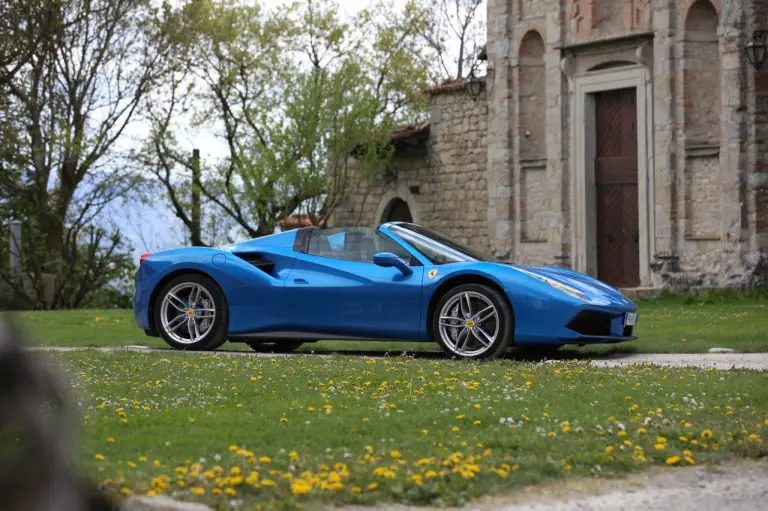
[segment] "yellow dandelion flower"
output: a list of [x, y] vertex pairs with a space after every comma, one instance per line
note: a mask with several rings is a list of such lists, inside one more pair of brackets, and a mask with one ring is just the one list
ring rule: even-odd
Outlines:
[[607, 446], [605, 450], [606, 453], [611, 453], [615, 450], [613, 446]]
[[353, 493], [358, 494], [356, 493], [361, 493], [361, 488], [357, 486], [353, 486], [350, 491]]
[[279, 421], [284, 423], [289, 421], [288, 420], [286, 417], [281, 417]]
[[658, 450], [663, 450], [665, 449], [665, 445], [660, 443], [658, 443], [654, 445], [654, 448]]
[[291, 489], [292, 493], [299, 495], [303, 495], [310, 492], [313, 486], [312, 482], [304, 479], [295, 479], [291, 484]]
[[131, 468], [135, 468], [136, 467], [136, 463], [133, 462], [129, 460], [125, 463]]
[[195, 488], [190, 488], [190, 491], [194, 494], [200, 496], [205, 494], [206, 492], [205, 488], [199, 487], [193, 487]]
[[107, 440], [108, 443], [114, 443], [115, 441], [116, 440], [112, 437], [108, 437]]
[[139, 456], [138, 459], [139, 462], [146, 462], [147, 460], [148, 459], [144, 456]]
[[711, 438], [712, 437], [712, 433], [711, 430], [707, 430], [704, 430], [701, 434], [702, 439], [707, 440]]
[[234, 488], [229, 487], [225, 489], [225, 493], [231, 496], [235, 496], [237, 493], [236, 489]]
[[666, 463], [668, 465], [675, 465], [679, 463], [680, 461], [680, 457], [676, 455], [675, 456], [671, 456], [667, 458]]
[[96, 454], [95, 457], [96, 460], [102, 461], [106, 458], [101, 454]]
[[221, 488], [213, 488], [212, 491], [213, 494], [216, 495], [220, 495], [222, 492]]
[[420, 474], [415, 474], [411, 476], [409, 480], [418, 486], [421, 486], [423, 482], [423, 478]]
[[689, 464], [693, 465], [695, 464], [695, 460], [690, 456], [684, 456], [684, 460]]
[[373, 482], [375, 483], [371, 483], [367, 486], [367, 490], [369, 491], [376, 490], [374, 489], [378, 488], [378, 483], [377, 483]]
[[277, 484], [273, 481], [269, 479], [263, 479], [261, 483], [263, 487], [275, 487], [276, 485]]
[[264, 463], [271, 463], [272, 459], [267, 456], [263, 456], [259, 458], [259, 462]]

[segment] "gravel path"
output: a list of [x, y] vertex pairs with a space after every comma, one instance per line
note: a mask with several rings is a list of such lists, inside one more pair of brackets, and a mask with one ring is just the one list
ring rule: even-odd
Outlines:
[[601, 367], [614, 367], [626, 365], [651, 363], [656, 365], [673, 366], [693, 366], [701, 368], [728, 369], [737, 368], [741, 369], [768, 370], [768, 353], [734, 353], [708, 354], [633, 354], [613, 355], [591, 360], [592, 364]]
[[[615, 367], [634, 364], [644, 364], [648, 363], [666, 366], [709, 368], [725, 370], [734, 369], [747, 369], [764, 371], [768, 370], [768, 353], [725, 353], [709, 354], [613, 354], [595, 358], [589, 361], [594, 365], [600, 367]], [[91, 348], [67, 347], [49, 347], [45, 346], [29, 348], [33, 350], [56, 351], [75, 351], [84, 350], [107, 351], [128, 351], [170, 353], [175, 351], [163, 348], [149, 348], [141, 346]], [[254, 356], [261, 357], [275, 357], [296, 356], [293, 354], [279, 354], [257, 353], [249, 351], [238, 351], [220, 350], [216, 354], [225, 355]], [[316, 353], [311, 356], [330, 356], [330, 354], [322, 354]]]
[[[690, 470], [672, 469], [653, 474], [633, 476], [621, 482], [615, 481], [604, 483], [602, 490], [594, 492], [564, 489], [554, 491], [555, 495], [538, 497], [513, 503], [491, 502], [485, 509], [525, 511], [562, 511], [566, 510], [621, 511], [671, 510], [678, 511], [717, 511], [726, 510], [755, 511], [768, 509], [768, 462], [759, 465], [747, 466], [737, 465], [716, 471], [712, 468], [702, 468]], [[484, 508], [472, 505], [472, 510]]]

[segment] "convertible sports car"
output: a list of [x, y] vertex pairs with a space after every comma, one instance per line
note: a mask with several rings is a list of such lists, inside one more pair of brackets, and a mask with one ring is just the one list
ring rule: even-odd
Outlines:
[[187, 247], [142, 255], [133, 301], [136, 323], [151, 336], [161, 336], [172, 348], [191, 350], [214, 350], [227, 341], [244, 342], [257, 351], [292, 351], [304, 343], [330, 339], [434, 341], [450, 356], [473, 359], [498, 357], [510, 347], [545, 355], [566, 344], [612, 343], [632, 340], [637, 317], [636, 306], [619, 291], [591, 277], [561, 268], [531, 267], [499, 263], [432, 230], [412, 223], [391, 222], [375, 228], [301, 228], [218, 248]]

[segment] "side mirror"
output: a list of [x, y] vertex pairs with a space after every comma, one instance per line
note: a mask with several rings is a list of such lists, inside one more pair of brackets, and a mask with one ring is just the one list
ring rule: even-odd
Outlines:
[[392, 253], [383, 252], [385, 253], [379, 253], [374, 255], [373, 260], [374, 264], [381, 267], [395, 267], [404, 275], [411, 275], [413, 272], [411, 268], [399, 257]]

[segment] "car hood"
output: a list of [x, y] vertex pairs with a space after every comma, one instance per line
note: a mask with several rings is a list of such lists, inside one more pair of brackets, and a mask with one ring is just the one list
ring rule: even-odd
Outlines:
[[607, 305], [634, 306], [634, 303], [618, 290], [592, 277], [570, 270], [562, 268], [545, 266], [528, 266], [509, 264], [509, 266], [540, 277], [549, 278], [572, 287], [580, 291], [589, 297], [593, 301]]

